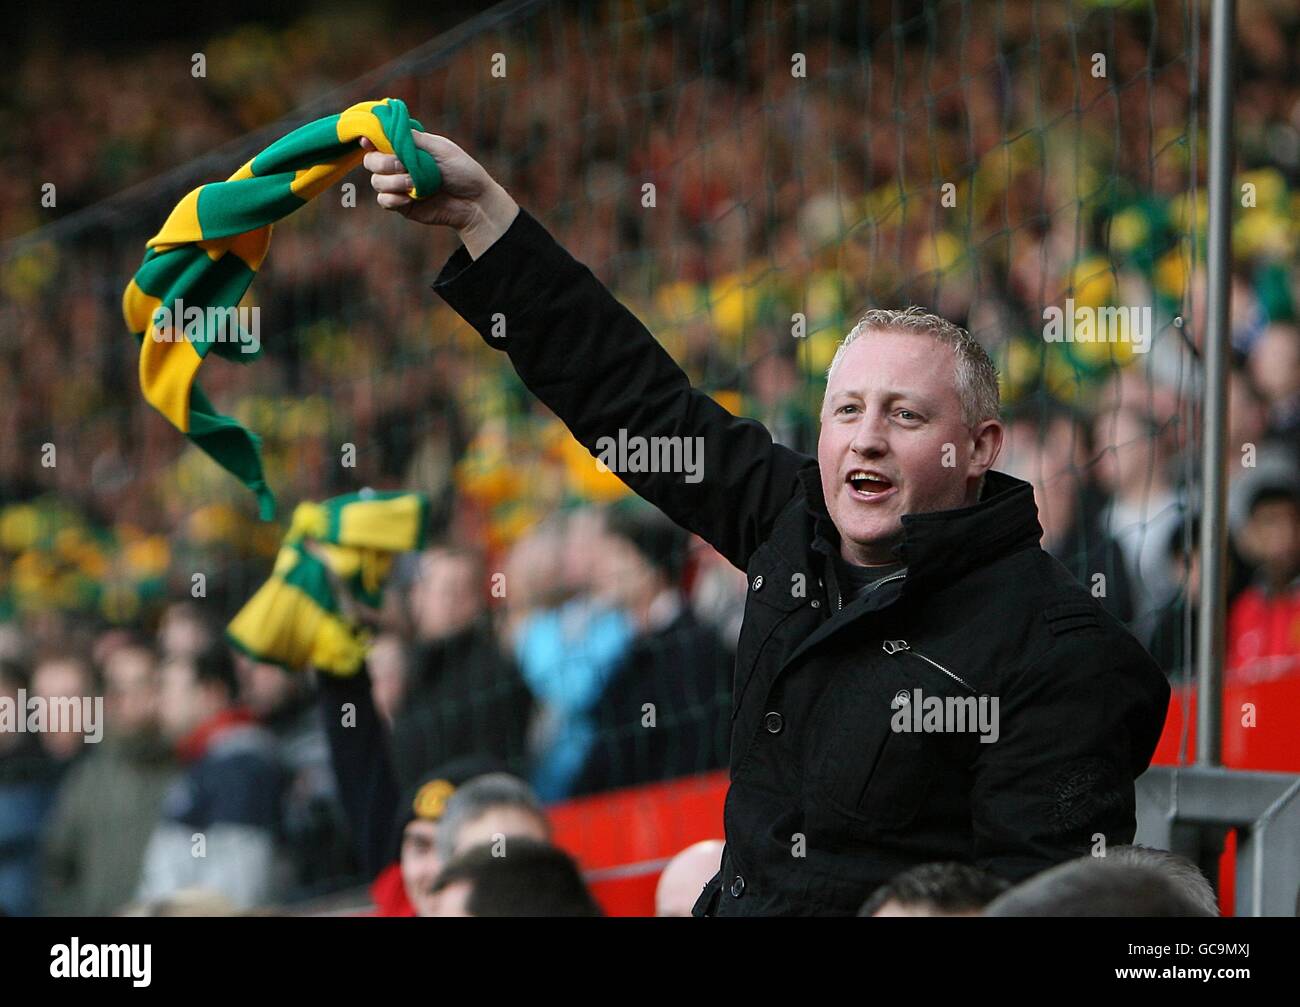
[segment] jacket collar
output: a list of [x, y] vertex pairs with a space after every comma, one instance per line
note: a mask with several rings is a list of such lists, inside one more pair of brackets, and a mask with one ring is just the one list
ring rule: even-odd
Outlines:
[[[941, 575], [948, 582], [1020, 549], [1038, 545], [1042, 536], [1031, 484], [1000, 472], [989, 470], [979, 502], [962, 508], [902, 516], [903, 539], [893, 552], [908, 567], [907, 585]], [[825, 505], [818, 466], [812, 465], [799, 472], [814, 525], [813, 548], [828, 555], [838, 555], [840, 539]]]

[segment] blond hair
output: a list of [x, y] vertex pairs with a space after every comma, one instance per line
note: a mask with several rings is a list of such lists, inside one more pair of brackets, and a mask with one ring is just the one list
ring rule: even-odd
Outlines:
[[963, 328], [918, 306], [910, 306], [902, 310], [877, 308], [866, 311], [839, 345], [827, 371], [827, 389], [835, 369], [850, 345], [868, 331], [906, 332], [927, 335], [952, 348], [956, 355], [955, 382], [965, 424], [972, 427], [986, 420], [999, 418], [1000, 402], [997, 371], [986, 350]]

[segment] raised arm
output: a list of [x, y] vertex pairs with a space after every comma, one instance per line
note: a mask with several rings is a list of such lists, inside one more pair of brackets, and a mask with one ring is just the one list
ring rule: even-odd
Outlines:
[[380, 205], [418, 221], [456, 227], [464, 245], [446, 263], [433, 288], [495, 348], [505, 351], [524, 382], [566, 425], [576, 438], [628, 485], [679, 524], [702, 537], [741, 569], [795, 491], [797, 472], [813, 459], [776, 444], [761, 423], [733, 416], [707, 395], [692, 388], [684, 373], [638, 319], [469, 156], [446, 138], [416, 133], [416, 143], [433, 154], [443, 172], [444, 188], [428, 200], [414, 203], [405, 193], [410, 183], [394, 156], [371, 152], [365, 158]]
[[392, 831], [400, 796], [389, 752], [387, 734], [373, 702], [368, 668], [363, 667], [356, 675], [346, 678], [322, 673], [318, 675], [318, 701], [324, 720], [332, 765], [338, 786], [340, 799], [356, 851], [367, 880], [372, 879], [392, 861], [394, 849]]

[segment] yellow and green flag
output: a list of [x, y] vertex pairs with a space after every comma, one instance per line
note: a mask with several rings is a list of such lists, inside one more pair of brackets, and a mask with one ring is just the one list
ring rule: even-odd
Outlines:
[[300, 503], [279, 551], [271, 577], [249, 600], [227, 626], [226, 637], [235, 648], [258, 661], [298, 670], [309, 665], [333, 674], [350, 675], [358, 671], [364, 660], [369, 633], [349, 617], [336, 591], [342, 590], [360, 604], [377, 609], [396, 554], [425, 546], [429, 513], [428, 497], [418, 493], [362, 491], [317, 503]]
[[148, 243], [142, 264], [125, 290], [122, 307], [127, 326], [140, 342], [139, 375], [144, 397], [169, 421], [256, 494], [262, 519], [274, 516], [274, 498], [264, 480], [258, 437], [231, 417], [217, 413], [195, 380], [199, 367], [209, 352], [246, 364], [261, 355], [258, 333], [243, 326], [238, 306], [268, 252], [273, 225], [339, 181], [362, 160], [361, 137], [369, 138], [381, 152], [396, 154], [413, 178], [412, 197], [424, 198], [438, 190], [442, 178], [434, 157], [415, 146], [411, 130], [424, 130], [398, 98], [362, 102], [301, 127], [273, 143], [224, 181], [198, 186], [175, 207], [161, 229]]

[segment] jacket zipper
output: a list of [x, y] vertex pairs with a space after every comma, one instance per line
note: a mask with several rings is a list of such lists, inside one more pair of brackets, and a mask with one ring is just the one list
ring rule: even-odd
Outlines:
[[[868, 593], [872, 593], [882, 585], [906, 576], [906, 569], [896, 574], [885, 577], [871, 586]], [[837, 607], [838, 611], [843, 611], [843, 593], [837, 586]]]
[[953, 679], [973, 694], [978, 692], [960, 677], [947, 668], [923, 654], [911, 648], [910, 644], [904, 640], [884, 640], [881, 645], [884, 652], [891, 655], [905, 651], [924, 661]]

